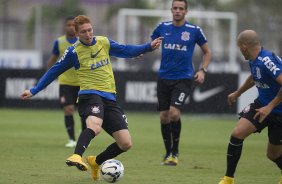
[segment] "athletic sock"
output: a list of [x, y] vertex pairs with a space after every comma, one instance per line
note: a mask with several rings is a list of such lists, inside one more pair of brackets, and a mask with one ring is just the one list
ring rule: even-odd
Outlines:
[[96, 157], [96, 162], [99, 166], [100, 165], [105, 161], [109, 159], [111, 159], [115, 157], [124, 152], [124, 151], [119, 148], [116, 142], [112, 144], [107, 147], [106, 150], [105, 150]]
[[76, 145], [74, 153], [79, 155], [82, 156], [89, 144], [91, 140], [95, 137], [95, 133], [92, 129], [88, 128], [86, 128], [80, 135], [77, 142], [77, 145]]
[[81, 118], [81, 131], [85, 130], [87, 127], [86, 123], [86, 119], [85, 118]]
[[172, 142], [173, 140], [172, 152], [175, 156], [176, 155], [179, 153], [179, 142], [180, 138], [181, 126], [181, 119], [179, 119], [179, 120], [175, 122], [171, 122], [172, 134]]
[[66, 127], [69, 138], [69, 139], [74, 140], [75, 140], [74, 125], [74, 120], [73, 115], [65, 115], [64, 118], [65, 123], [65, 127]]
[[227, 167], [226, 176], [233, 177], [238, 163], [242, 152], [243, 144], [244, 139], [239, 139], [232, 136], [231, 135], [230, 141], [228, 146], [227, 155]]
[[276, 164], [280, 169], [281, 171], [282, 169], [282, 154], [281, 156], [274, 160], [272, 161], [275, 162]]
[[166, 152], [166, 156], [167, 156], [171, 153], [172, 143], [172, 138], [171, 127], [171, 123], [167, 124], [161, 124], [161, 129], [163, 140], [165, 146]]

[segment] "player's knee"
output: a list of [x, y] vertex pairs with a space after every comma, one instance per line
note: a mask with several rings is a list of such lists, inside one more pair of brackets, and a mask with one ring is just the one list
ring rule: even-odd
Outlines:
[[160, 116], [160, 120], [161, 124], [166, 124], [170, 122], [169, 115], [167, 114], [161, 114]]
[[271, 159], [269, 160], [276, 162], [274, 161], [278, 159], [278, 158], [282, 159], [282, 155], [279, 153], [270, 152], [268, 151], [266, 155], [268, 159]]
[[235, 127], [232, 131], [231, 136], [239, 139], [245, 139], [246, 138], [243, 133], [244, 132], [240, 131], [241, 130]]
[[173, 122], [175, 122], [179, 120], [180, 118], [179, 114], [173, 114], [170, 116], [170, 120]]
[[175, 122], [179, 120], [180, 118], [180, 113], [173, 111], [171, 111], [170, 114], [170, 121]]
[[124, 151], [128, 151], [132, 146], [132, 142], [129, 138], [129, 140], [124, 141], [119, 145], [120, 149]]
[[175, 107], [171, 106], [169, 111], [169, 115], [170, 121], [173, 121], [174, 122], [179, 120], [180, 118], [180, 110]]
[[100, 133], [102, 129], [101, 126], [100, 126], [96, 124], [89, 124], [88, 122], [87, 127], [88, 128], [92, 129], [95, 133], [96, 136]]
[[67, 115], [72, 115], [74, 112], [74, 107], [70, 106], [65, 106], [64, 109], [64, 114]]

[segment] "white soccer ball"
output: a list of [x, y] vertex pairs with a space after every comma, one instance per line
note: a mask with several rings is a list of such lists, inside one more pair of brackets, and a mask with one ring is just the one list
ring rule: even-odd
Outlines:
[[114, 159], [109, 159], [111, 160], [105, 160], [107, 161], [103, 162], [100, 168], [100, 173], [103, 179], [108, 182], [110, 183], [114, 183], [121, 179], [123, 177], [124, 173], [124, 168], [123, 164], [119, 161]]

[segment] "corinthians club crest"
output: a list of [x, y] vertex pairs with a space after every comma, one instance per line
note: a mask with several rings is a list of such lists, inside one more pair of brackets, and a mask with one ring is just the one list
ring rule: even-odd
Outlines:
[[100, 111], [99, 106], [93, 106], [95, 107], [91, 107], [91, 109], [92, 113], [96, 114], [100, 113]]
[[186, 31], [184, 32], [182, 32], [181, 40], [182, 39], [184, 41], [188, 41], [190, 38], [190, 33]]

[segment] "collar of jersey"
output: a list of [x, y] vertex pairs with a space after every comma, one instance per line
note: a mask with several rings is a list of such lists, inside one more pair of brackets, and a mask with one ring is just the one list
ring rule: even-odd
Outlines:
[[92, 42], [91, 45], [88, 45], [84, 43], [80, 40], [79, 39], [80, 43], [81, 43], [86, 46], [92, 46], [96, 44], [96, 37], [94, 37]]

